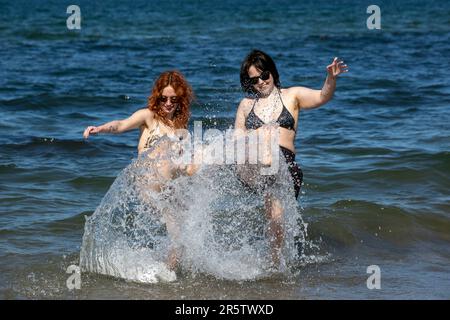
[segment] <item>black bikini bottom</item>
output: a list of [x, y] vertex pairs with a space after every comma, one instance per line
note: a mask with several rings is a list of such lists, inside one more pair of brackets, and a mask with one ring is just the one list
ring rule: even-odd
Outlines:
[[284, 147], [280, 146], [280, 149], [282, 152], [288, 165], [288, 169], [293, 179], [294, 188], [296, 200], [298, 198], [300, 191], [303, 179], [303, 173], [301, 169], [295, 161], [295, 153], [294, 153], [290, 150]]
[[[295, 161], [295, 154], [290, 150], [284, 147], [280, 146], [280, 149], [284, 157], [287, 164], [290, 175], [292, 176], [295, 195], [296, 200], [299, 195], [303, 179], [303, 172]], [[241, 176], [239, 176], [239, 179], [243, 185], [246, 189], [252, 192], [256, 192], [260, 189], [257, 187], [255, 187], [254, 183], [250, 182], [252, 180], [247, 180]], [[263, 185], [270, 185], [274, 183], [276, 178], [273, 176], [264, 176], [264, 180]], [[258, 176], [261, 178], [263, 176]]]

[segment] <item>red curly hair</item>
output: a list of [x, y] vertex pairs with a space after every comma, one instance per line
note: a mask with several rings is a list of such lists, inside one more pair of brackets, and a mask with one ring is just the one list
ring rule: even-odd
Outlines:
[[[150, 96], [148, 99], [147, 107], [155, 113], [155, 118], [159, 121], [163, 122], [166, 125], [175, 129], [186, 129], [190, 115], [190, 106], [193, 100], [194, 95], [191, 87], [185, 78], [179, 71], [174, 70], [172, 71], [167, 71], [162, 73], [155, 82]], [[159, 102], [159, 98], [162, 94], [163, 90], [168, 86], [171, 86], [179, 99], [178, 105], [175, 111], [172, 122], [166, 118], [166, 113], [163, 111]]]

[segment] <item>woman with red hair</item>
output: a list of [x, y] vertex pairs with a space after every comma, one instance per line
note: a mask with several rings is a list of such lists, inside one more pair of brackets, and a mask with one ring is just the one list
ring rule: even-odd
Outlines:
[[[158, 140], [164, 136], [174, 136], [177, 129], [187, 129], [188, 122], [190, 115], [190, 105], [193, 99], [193, 93], [192, 88], [180, 72], [176, 71], [166, 71], [161, 74], [155, 82], [146, 108], [141, 109], [132, 114], [129, 118], [121, 120], [114, 120], [99, 126], [88, 126], [82, 134], [86, 140], [91, 134], [106, 133], [121, 133], [130, 130], [140, 128], [140, 136], [138, 146], [138, 154], [140, 155], [145, 151], [153, 147]], [[166, 212], [164, 218], [168, 232], [173, 239], [177, 237], [179, 233], [177, 224], [172, 215]], [[163, 160], [158, 162], [158, 173], [167, 179], [173, 178], [173, 173], [167, 160]], [[170, 250], [167, 264], [169, 268], [173, 270], [177, 265], [179, 256], [175, 247]], [[193, 165], [188, 165], [182, 168], [188, 175], [192, 175], [196, 171], [197, 167]], [[153, 183], [145, 186], [159, 192], [161, 186], [157, 180]], [[167, 151], [164, 147], [151, 150], [157, 153]]]
[[82, 134], [86, 140], [91, 134], [108, 133], [118, 134], [130, 130], [140, 128], [140, 136], [138, 146], [138, 153], [140, 154], [152, 147], [157, 140], [165, 135], [172, 135], [178, 129], [186, 129], [190, 115], [190, 105], [193, 99], [193, 93], [192, 88], [180, 72], [176, 71], [166, 71], [159, 76], [154, 85], [146, 108], [141, 109], [132, 114], [129, 118], [121, 120], [114, 120], [99, 126], [88, 126]]

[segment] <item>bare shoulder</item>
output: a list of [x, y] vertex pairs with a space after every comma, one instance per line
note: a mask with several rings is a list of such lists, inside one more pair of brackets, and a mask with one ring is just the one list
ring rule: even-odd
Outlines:
[[142, 109], [138, 109], [134, 114], [139, 116], [142, 117], [146, 118], [153, 117], [154, 115], [154, 113], [148, 108], [140, 108]]
[[133, 116], [137, 116], [147, 127], [151, 127], [152, 124], [154, 120], [154, 112], [152, 111], [148, 108], [144, 108], [137, 110], [133, 115]]

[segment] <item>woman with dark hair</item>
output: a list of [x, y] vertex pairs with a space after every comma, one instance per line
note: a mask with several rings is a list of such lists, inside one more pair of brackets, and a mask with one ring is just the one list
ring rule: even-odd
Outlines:
[[[295, 159], [295, 149], [294, 142], [298, 124], [298, 117], [300, 110], [316, 108], [330, 101], [335, 90], [337, 76], [348, 71], [348, 67], [343, 61], [336, 58], [327, 67], [327, 77], [321, 91], [298, 86], [287, 88], [282, 88], [276, 66], [272, 58], [261, 50], [252, 50], [242, 62], [240, 73], [241, 88], [249, 95], [240, 101], [236, 116], [235, 128], [247, 132], [251, 130], [264, 130], [266, 124], [273, 123], [278, 124], [279, 146], [284, 157], [293, 180], [295, 197], [298, 198], [303, 178], [303, 174]], [[272, 250], [272, 260], [275, 266], [278, 267], [280, 250], [283, 242], [283, 229], [282, 225], [283, 209], [279, 200], [272, 195], [265, 194], [265, 207], [266, 215], [269, 221], [268, 229]]]

